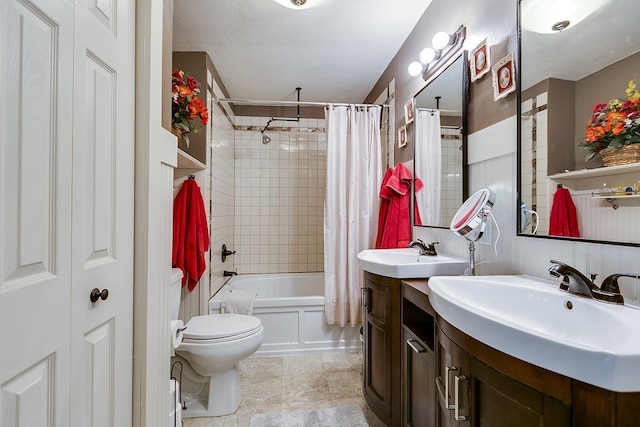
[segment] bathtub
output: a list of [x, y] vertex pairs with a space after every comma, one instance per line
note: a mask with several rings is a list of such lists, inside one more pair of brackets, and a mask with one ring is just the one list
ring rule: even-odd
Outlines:
[[260, 318], [264, 327], [264, 342], [255, 355], [259, 356], [300, 354], [335, 351], [350, 351], [360, 349], [359, 328], [330, 326], [326, 324], [324, 313], [324, 273], [287, 273], [285, 274], [253, 274], [233, 276], [209, 301], [209, 312], [213, 314], [220, 313], [220, 305], [231, 289], [251, 290], [257, 292], [253, 315]]

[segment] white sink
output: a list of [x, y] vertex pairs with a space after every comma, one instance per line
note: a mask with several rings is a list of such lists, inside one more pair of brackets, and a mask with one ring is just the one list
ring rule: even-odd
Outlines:
[[558, 285], [548, 281], [521, 276], [475, 276], [471, 277], [433, 277], [429, 279], [429, 299], [436, 312], [449, 323], [474, 338], [496, 349], [527, 362], [599, 387], [620, 392], [640, 392], [640, 310], [630, 306], [616, 305], [569, 294], [558, 289]]
[[460, 259], [443, 255], [431, 256], [420, 256], [417, 248], [400, 248], [398, 249], [378, 249], [364, 250], [358, 254], [359, 266], [365, 271], [387, 277], [400, 278], [425, 278], [437, 275], [456, 275], [463, 274], [468, 265], [467, 261]]

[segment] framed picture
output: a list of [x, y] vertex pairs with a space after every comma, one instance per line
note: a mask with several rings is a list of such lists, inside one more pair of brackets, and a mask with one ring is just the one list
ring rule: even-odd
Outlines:
[[486, 42], [485, 38], [481, 43], [470, 52], [470, 72], [471, 82], [473, 82], [487, 74], [490, 68], [490, 60], [489, 49]]
[[398, 146], [399, 148], [404, 147], [407, 143], [407, 134], [406, 125], [404, 125], [399, 128], [398, 133]]
[[492, 66], [492, 81], [494, 93], [494, 101], [505, 97], [509, 94], [515, 91], [515, 68], [514, 66], [513, 51]]
[[414, 121], [414, 101], [412, 97], [408, 102], [406, 102], [404, 106], [405, 120], [405, 124], [408, 124]]

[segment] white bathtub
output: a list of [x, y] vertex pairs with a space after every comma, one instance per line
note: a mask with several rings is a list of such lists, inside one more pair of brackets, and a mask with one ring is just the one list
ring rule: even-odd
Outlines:
[[217, 292], [209, 302], [209, 310], [211, 314], [220, 313], [220, 303], [232, 289], [252, 290], [257, 292], [253, 315], [260, 318], [264, 327], [264, 343], [255, 355], [279, 355], [312, 353], [319, 352], [356, 350], [360, 348], [359, 328], [330, 326], [326, 324], [324, 314], [324, 273], [288, 273], [286, 274], [252, 274], [235, 276]]

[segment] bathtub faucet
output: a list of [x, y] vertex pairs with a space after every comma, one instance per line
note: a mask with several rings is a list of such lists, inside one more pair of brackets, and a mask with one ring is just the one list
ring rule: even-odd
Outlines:
[[223, 271], [223, 276], [226, 277], [230, 277], [234, 276], [238, 274], [236, 271], [225, 271], [227, 270]]

